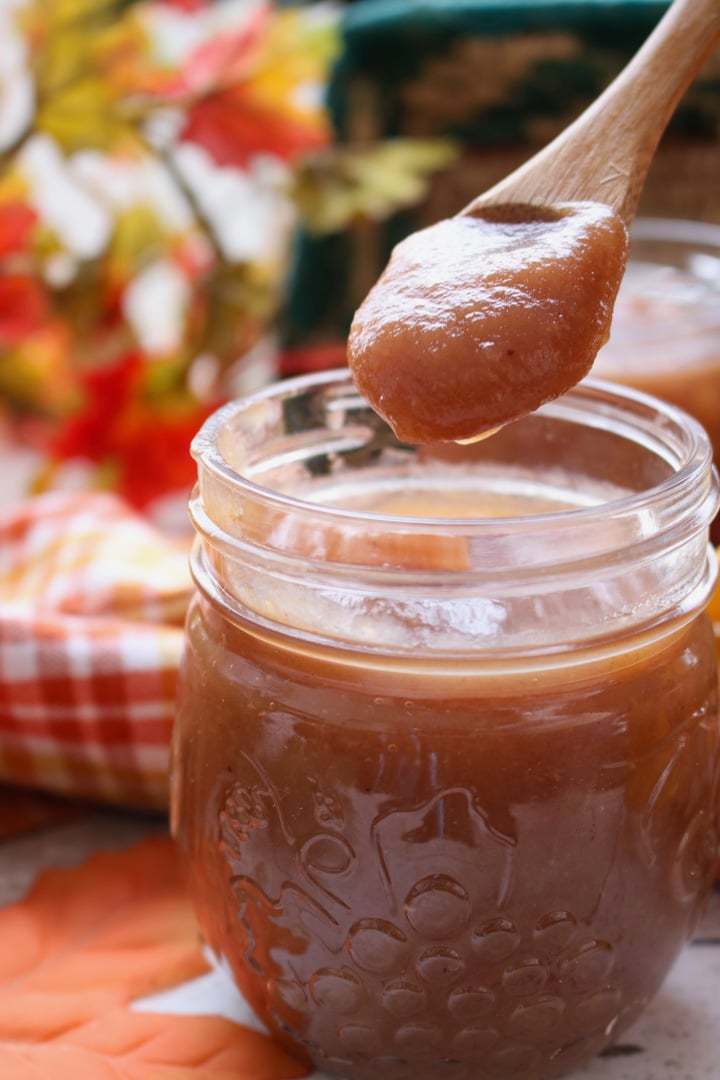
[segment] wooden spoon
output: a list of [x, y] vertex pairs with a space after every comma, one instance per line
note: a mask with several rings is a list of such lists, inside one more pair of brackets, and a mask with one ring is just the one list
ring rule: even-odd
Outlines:
[[410, 236], [396, 246], [389, 265], [356, 314], [349, 335], [348, 359], [357, 387], [402, 440], [410, 442], [467, 441], [519, 417], [567, 391], [588, 373], [597, 353], [607, 339], [614, 302], [627, 259], [629, 226], [655, 149], [675, 106], [720, 37], [720, 0], [676, 0], [647, 41], [610, 87], [560, 136], [513, 174], [473, 201], [456, 216]]
[[657, 145], [677, 105], [720, 39], [720, 0], [675, 0], [638, 52], [619, 75], [585, 112], [540, 152], [491, 189], [473, 200], [462, 213], [472, 213], [481, 207], [501, 203], [538, 203], [591, 200], [609, 205], [628, 226], [631, 222]]

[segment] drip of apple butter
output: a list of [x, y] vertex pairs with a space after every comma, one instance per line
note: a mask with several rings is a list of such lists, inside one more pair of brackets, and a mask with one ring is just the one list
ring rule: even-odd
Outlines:
[[628, 237], [625, 225], [610, 207], [590, 201], [542, 206], [514, 204], [491, 206], [446, 220], [411, 235], [396, 246], [388, 266], [355, 315], [349, 337], [349, 364], [357, 387], [403, 442], [426, 443], [471, 439], [530, 412], [568, 390], [587, 374], [597, 353], [608, 337], [613, 305], [628, 254]]

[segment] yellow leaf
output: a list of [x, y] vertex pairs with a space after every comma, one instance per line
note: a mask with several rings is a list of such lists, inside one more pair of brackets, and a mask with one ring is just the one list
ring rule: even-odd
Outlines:
[[24, 201], [29, 193], [29, 186], [25, 178], [16, 170], [11, 167], [0, 173], [0, 203], [20, 201]]
[[31, 62], [39, 97], [43, 98], [65, 88], [68, 84], [91, 74], [102, 77], [103, 73], [93, 55], [101, 34], [114, 24], [116, 17], [123, 5], [116, 0], [109, 2], [102, 0], [37, 0], [27, 8], [20, 8], [19, 23], [29, 46]]
[[108, 21], [117, 17], [127, 5], [128, 0], [34, 0], [22, 16], [24, 23], [41, 22], [50, 29], [69, 24], [88, 22]]
[[77, 393], [76, 376], [73, 366], [71, 343], [66, 325], [56, 320], [27, 335], [20, 345], [3, 351], [0, 357], [0, 397], [9, 399], [23, 406], [32, 407], [48, 414], [61, 414], [74, 402]]
[[324, 83], [329, 66], [338, 53], [339, 43], [335, 23], [328, 21], [318, 21], [308, 18], [306, 13], [288, 11], [276, 13], [269, 25], [248, 80], [254, 101], [266, 108], [283, 107], [297, 113], [306, 114], [317, 110], [317, 104], [297, 93], [299, 87]]
[[308, 229], [314, 233], [325, 233], [339, 230], [358, 219], [382, 220], [398, 210], [418, 203], [426, 191], [429, 175], [447, 166], [457, 154], [456, 145], [446, 140], [395, 139], [362, 147], [339, 147], [307, 161], [299, 170], [293, 181], [292, 194]]
[[36, 118], [36, 127], [56, 139], [65, 152], [70, 153], [84, 149], [110, 150], [124, 139], [132, 138], [132, 129], [118, 113], [115, 100], [107, 84], [97, 78], [87, 77], [70, 84], [40, 103]]
[[44, 38], [36, 43], [31, 58], [37, 93], [40, 104], [51, 99], [56, 93], [62, 93], [74, 82], [88, 76], [90, 68], [89, 38], [75, 27], [65, 28], [59, 27], [50, 32], [45, 28]]
[[108, 265], [111, 281], [119, 285], [127, 283], [137, 272], [150, 263], [168, 246], [167, 232], [155, 211], [150, 206], [137, 204], [120, 211], [115, 218], [114, 229], [108, 251]]
[[153, 46], [147, 27], [139, 15], [131, 9], [126, 16], [111, 25], [99, 35], [93, 43], [92, 56], [95, 73], [103, 77], [118, 95], [158, 94], [169, 88], [176, 75], [174, 69], [165, 69], [153, 54]]

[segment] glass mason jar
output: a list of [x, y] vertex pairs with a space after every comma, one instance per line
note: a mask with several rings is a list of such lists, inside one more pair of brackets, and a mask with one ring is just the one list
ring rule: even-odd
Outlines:
[[593, 371], [597, 376], [618, 381], [667, 400], [689, 412], [704, 425], [712, 441], [716, 462], [720, 462], [720, 225], [688, 220], [640, 218], [633, 222], [630, 257], [615, 306], [610, 340], [598, 355]]
[[225, 407], [208, 420], [193, 444], [200, 480], [190, 506], [197, 536], [192, 560], [198, 591], [188, 618], [173, 757], [173, 827], [202, 930], [259, 1016], [294, 1053], [328, 1071], [354, 1078], [542, 1078], [559, 1074], [599, 1052], [637, 1017], [693, 931], [713, 880], [718, 846], [719, 741], [716, 656], [711, 625], [704, 611], [716, 574], [706, 535], [718, 501], [710, 447], [703, 429], [677, 409], [632, 391], [592, 381], [480, 443], [421, 448], [400, 444], [354, 389], [346, 371], [283, 382]]

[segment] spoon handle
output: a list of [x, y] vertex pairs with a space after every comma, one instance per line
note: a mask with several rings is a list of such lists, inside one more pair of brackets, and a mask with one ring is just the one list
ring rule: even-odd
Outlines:
[[472, 201], [461, 213], [470, 214], [484, 206], [499, 202], [538, 203], [591, 200], [609, 205], [628, 226], [632, 220], [650, 163], [662, 134], [679, 101], [720, 39], [720, 0], [675, 0], [638, 52], [618, 76], [578, 119], [541, 151], [497, 185]]

